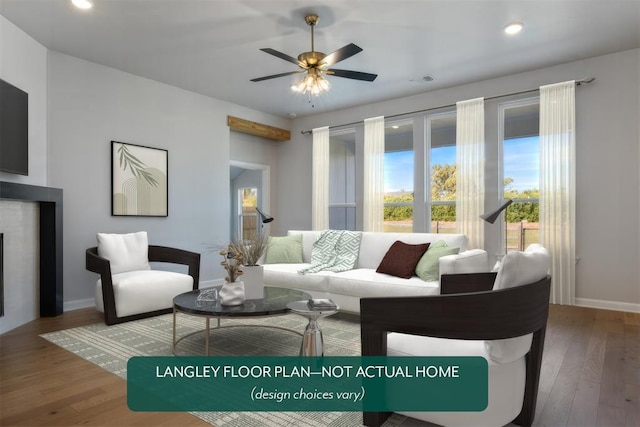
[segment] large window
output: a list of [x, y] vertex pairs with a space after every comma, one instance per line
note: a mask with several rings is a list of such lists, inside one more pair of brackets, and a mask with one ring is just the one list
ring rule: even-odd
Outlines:
[[401, 122], [399, 123], [391, 123], [385, 127], [384, 183], [384, 220], [383, 231], [388, 232], [413, 232], [414, 174], [413, 122]]
[[427, 118], [427, 129], [429, 137], [429, 157], [430, 185], [428, 198], [430, 211], [430, 231], [434, 233], [456, 233], [456, 123], [455, 113], [444, 113]]
[[332, 133], [330, 137], [330, 156], [329, 209], [329, 225], [331, 229], [352, 230], [356, 230], [356, 176], [355, 131], [351, 130], [346, 132], [340, 132]]
[[[384, 231], [409, 232], [456, 233], [456, 111], [449, 108], [436, 111], [388, 120], [385, 126], [384, 184]], [[486, 209], [493, 209], [508, 198], [514, 200], [498, 224], [485, 229], [490, 237], [485, 248], [494, 254], [515, 250], [522, 250], [532, 243], [539, 241], [538, 222], [538, 190], [539, 170], [538, 149], [539, 102], [536, 98], [514, 101], [502, 100], [486, 103], [486, 183]], [[329, 203], [330, 229], [361, 230], [363, 214], [360, 202], [363, 198], [362, 180], [364, 140], [363, 125], [351, 128], [331, 131], [330, 140], [330, 174]]]
[[526, 100], [501, 106], [501, 114], [503, 118], [502, 167], [503, 172], [502, 177], [504, 186], [503, 198], [515, 201], [506, 209], [504, 232], [504, 252], [524, 250], [530, 243], [539, 243], [539, 104], [537, 100]]

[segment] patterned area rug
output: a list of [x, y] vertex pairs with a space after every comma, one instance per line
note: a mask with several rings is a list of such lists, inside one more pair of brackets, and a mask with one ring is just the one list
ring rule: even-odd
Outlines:
[[[108, 371], [126, 379], [126, 369], [128, 358], [135, 356], [163, 356], [172, 355], [172, 314], [110, 326], [101, 323], [40, 335], [45, 339], [83, 358]], [[268, 355], [297, 356], [301, 341], [300, 335], [280, 329], [246, 326], [251, 325], [273, 326], [302, 332], [306, 326], [307, 320], [294, 314], [260, 318], [222, 320], [222, 328], [211, 332], [210, 355], [229, 356], [236, 355], [253, 356]], [[300, 426], [305, 427], [349, 427], [362, 425], [362, 414], [358, 412], [193, 412], [195, 416], [218, 427]], [[325, 356], [352, 356], [360, 354], [360, 327], [355, 316], [339, 314], [319, 320], [324, 335]], [[177, 324], [177, 336], [181, 337], [204, 329], [204, 319], [178, 313]], [[178, 354], [202, 355], [204, 350], [204, 333], [197, 333], [182, 340], [177, 347]], [[385, 427], [425, 425], [415, 420], [395, 414], [384, 423]], [[243, 327], [224, 328], [231, 325], [247, 325]]]

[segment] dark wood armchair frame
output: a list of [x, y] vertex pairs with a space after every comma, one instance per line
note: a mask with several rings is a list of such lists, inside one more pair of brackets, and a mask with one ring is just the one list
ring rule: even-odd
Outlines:
[[[93, 247], [86, 250], [86, 269], [99, 274], [102, 282], [102, 291], [104, 306], [104, 316], [106, 325], [111, 325], [173, 312], [171, 308], [159, 310], [121, 317], [117, 317], [110, 264], [109, 260], [98, 256], [97, 247]], [[150, 262], [162, 262], [167, 263], [180, 264], [188, 266], [188, 273], [193, 279], [193, 290], [199, 289], [200, 254], [180, 249], [162, 246], [148, 245], [148, 257]]]
[[[362, 356], [385, 356], [387, 351], [387, 331], [442, 338], [472, 340], [486, 340], [510, 338], [533, 333], [533, 339], [530, 351], [526, 356], [526, 378], [524, 400], [520, 415], [512, 422], [524, 426], [530, 426], [534, 418], [549, 305], [551, 277], [547, 277], [535, 283], [502, 290], [491, 290], [496, 273], [442, 275], [441, 283], [442, 291], [447, 294], [419, 297], [360, 298], [360, 309]], [[364, 426], [379, 427], [392, 413], [363, 412]], [[457, 288], [465, 293], [455, 293]]]

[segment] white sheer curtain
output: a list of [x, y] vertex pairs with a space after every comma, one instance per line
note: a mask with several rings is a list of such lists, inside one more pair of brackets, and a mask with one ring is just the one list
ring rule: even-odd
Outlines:
[[363, 231], [383, 231], [384, 189], [384, 146], [385, 144], [384, 117], [379, 117], [371, 118], [364, 120], [364, 147], [363, 186], [364, 190], [363, 199]]
[[551, 303], [572, 305], [575, 301], [575, 81], [569, 81], [540, 87], [540, 180], [539, 203], [540, 243], [550, 251], [552, 283]]
[[484, 180], [485, 158], [484, 127], [484, 98], [479, 98], [457, 102], [456, 137], [456, 161], [457, 165], [456, 182], [456, 215], [457, 231], [469, 237], [468, 249], [484, 248], [484, 224], [480, 216], [484, 210]]
[[329, 127], [312, 129], [313, 140], [312, 155], [312, 230], [324, 230], [329, 228], [329, 170], [330, 166], [329, 159], [330, 154], [329, 141], [330, 134]]

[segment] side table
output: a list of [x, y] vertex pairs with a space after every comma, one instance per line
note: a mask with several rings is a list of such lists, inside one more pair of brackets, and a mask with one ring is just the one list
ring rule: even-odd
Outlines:
[[288, 303], [287, 306], [291, 311], [308, 319], [308, 323], [303, 334], [303, 338], [300, 351], [300, 356], [324, 356], [323, 339], [322, 332], [317, 322], [319, 318], [330, 316], [338, 312], [339, 307], [332, 309], [311, 309], [308, 305], [308, 300], [303, 301], [296, 301]]

